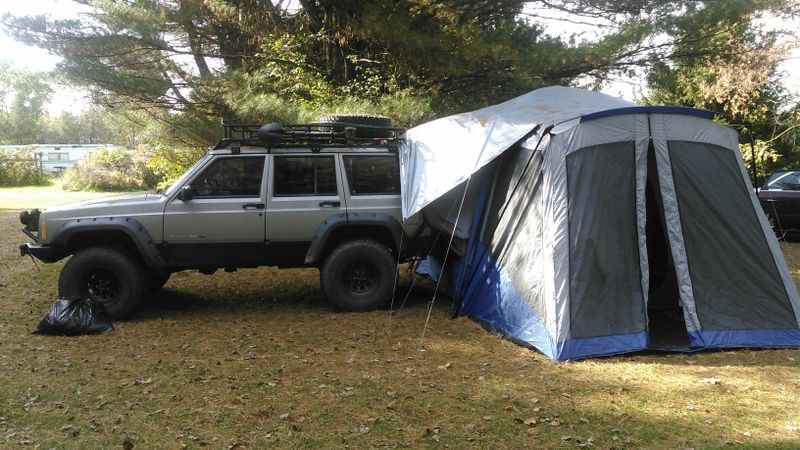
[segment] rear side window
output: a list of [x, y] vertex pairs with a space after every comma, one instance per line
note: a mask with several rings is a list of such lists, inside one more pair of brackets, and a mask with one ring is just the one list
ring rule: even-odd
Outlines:
[[387, 195], [400, 193], [399, 163], [396, 155], [351, 155], [344, 157], [345, 168], [351, 195]]
[[227, 157], [218, 159], [209, 165], [191, 184], [195, 197], [259, 197], [264, 167], [264, 156], [258, 157]]
[[301, 156], [274, 156], [274, 196], [333, 196], [337, 195], [335, 168], [333, 156], [315, 156], [311, 157]]

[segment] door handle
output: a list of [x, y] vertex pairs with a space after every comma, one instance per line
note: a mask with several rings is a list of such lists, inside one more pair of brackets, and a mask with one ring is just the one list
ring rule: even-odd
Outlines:
[[338, 201], [324, 201], [319, 203], [320, 208], [321, 207], [340, 207], [342, 202]]
[[266, 204], [262, 203], [247, 203], [242, 205], [243, 210], [244, 209], [264, 209]]

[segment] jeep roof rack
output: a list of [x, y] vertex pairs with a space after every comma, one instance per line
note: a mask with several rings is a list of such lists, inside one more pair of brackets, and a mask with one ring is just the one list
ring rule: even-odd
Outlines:
[[264, 146], [269, 150], [274, 146], [280, 148], [309, 148], [316, 151], [322, 148], [370, 147], [374, 146], [389, 147], [396, 147], [396, 143], [401, 140], [405, 129], [401, 128], [384, 127], [337, 122], [286, 125], [279, 123], [273, 123], [261, 125], [227, 123], [223, 122], [224, 136], [212, 150], [217, 150], [230, 148], [234, 152], [238, 152], [241, 145]]

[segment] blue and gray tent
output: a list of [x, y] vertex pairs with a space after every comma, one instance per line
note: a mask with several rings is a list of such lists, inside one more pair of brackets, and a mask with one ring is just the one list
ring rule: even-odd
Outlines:
[[[562, 87], [540, 89], [498, 105], [429, 122], [407, 132], [407, 145], [400, 150], [404, 218], [420, 212], [433, 227], [454, 234], [451, 291], [459, 305], [459, 311], [558, 361], [667, 347], [686, 350], [716, 347], [800, 347], [800, 300], [776, 239], [758, 203], [739, 152], [737, 131], [713, 122], [711, 112], [679, 107], [644, 107], [603, 94]], [[679, 344], [660, 342], [659, 328], [670, 319], [680, 322]]]

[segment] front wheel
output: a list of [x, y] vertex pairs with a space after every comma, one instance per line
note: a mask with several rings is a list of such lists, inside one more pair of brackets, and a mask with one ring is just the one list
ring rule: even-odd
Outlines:
[[153, 272], [146, 275], [147, 287], [149, 291], [153, 292], [157, 291], [163, 287], [171, 277], [171, 273], [167, 272]]
[[115, 320], [121, 320], [129, 318], [136, 310], [142, 301], [146, 288], [146, 279], [142, 270], [138, 263], [125, 252], [112, 247], [91, 247], [79, 251], [67, 262], [61, 272], [59, 280], [59, 296], [64, 297], [70, 297], [91, 298], [103, 304], [110, 317]]
[[343, 243], [328, 256], [321, 270], [321, 282], [323, 291], [337, 309], [344, 311], [365, 311], [380, 308], [387, 304], [392, 294], [396, 271], [396, 262], [388, 248], [377, 242], [369, 240], [356, 240]]

